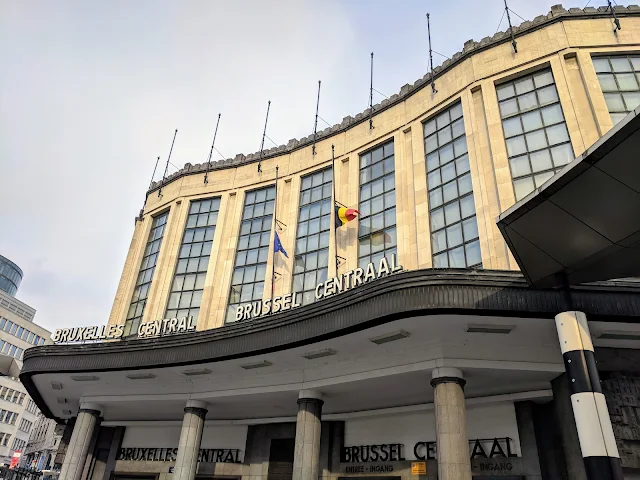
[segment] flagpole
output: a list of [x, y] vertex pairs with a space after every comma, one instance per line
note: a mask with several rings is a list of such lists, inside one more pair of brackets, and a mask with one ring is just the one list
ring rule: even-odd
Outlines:
[[[275, 196], [274, 201], [274, 241], [273, 245], [275, 245], [275, 238], [277, 234], [277, 229], [278, 225], [277, 218], [277, 198], [278, 176], [279, 166], [276, 166]], [[270, 300], [272, 305], [274, 293], [275, 285], [275, 265], [276, 253], [274, 248], [272, 247], [273, 252], [272, 255], [272, 276], [271, 295]]]
[[[337, 201], [336, 197], [335, 180], [335, 168], [334, 143], [331, 147], [332, 153], [332, 178], [333, 200], [333, 207], [334, 217], [336, 214], [336, 207]], [[337, 230], [335, 220], [335, 218], [333, 223], [334, 229], [334, 250], [336, 270], [335, 274], [338, 276], [339, 264], [338, 260], [337, 245]]]

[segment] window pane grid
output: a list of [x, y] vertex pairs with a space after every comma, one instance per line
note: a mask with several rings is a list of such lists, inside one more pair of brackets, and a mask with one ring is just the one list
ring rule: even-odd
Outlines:
[[431, 242], [434, 268], [468, 268], [482, 266], [474, 201], [462, 109], [460, 101], [424, 124], [425, 147], [427, 168], [427, 183], [429, 199]]
[[[18, 326], [14, 323], [4, 317], [0, 317], [0, 330], [4, 331], [33, 345], [41, 345], [45, 343], [43, 338], [28, 330]], [[17, 334], [20, 329], [22, 334], [19, 337]], [[0, 340], [0, 342], [0, 347], [2, 344]]]
[[295, 253], [293, 283], [292, 291], [301, 293], [303, 305], [315, 302], [315, 288], [317, 284], [326, 281], [328, 274], [328, 261], [331, 223], [332, 197], [332, 172], [331, 167], [309, 175], [302, 178]]
[[198, 318], [209, 261], [220, 207], [220, 197], [191, 201], [182, 242], [180, 247], [176, 269], [172, 283], [165, 315], [166, 318], [179, 318], [192, 316], [196, 325]]
[[573, 151], [554, 80], [550, 68], [514, 80], [501, 85], [496, 88], [509, 161], [516, 199], [519, 200], [540, 186], [574, 158]]
[[640, 104], [640, 56], [625, 56], [603, 57], [593, 57], [593, 62], [608, 108], [613, 124], [617, 123]]
[[169, 212], [166, 212], [153, 219], [151, 228], [133, 293], [125, 324], [125, 335], [129, 335], [131, 332], [136, 333], [144, 312], [158, 257], [160, 248], [165, 230]]
[[360, 156], [359, 249], [359, 266], [364, 269], [369, 262], [377, 263], [383, 257], [390, 258], [391, 254], [397, 254], [396, 211], [395, 185], [394, 144], [392, 140]]
[[237, 247], [235, 263], [226, 316], [227, 323], [236, 321], [235, 313], [238, 305], [255, 301], [262, 300], [263, 295], [273, 218], [275, 199], [275, 187], [271, 186], [249, 192], [246, 195]]

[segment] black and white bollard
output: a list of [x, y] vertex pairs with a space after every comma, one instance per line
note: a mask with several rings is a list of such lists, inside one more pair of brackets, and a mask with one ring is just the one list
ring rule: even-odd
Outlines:
[[589, 480], [624, 480], [620, 459], [605, 399], [602, 391], [586, 316], [582, 311], [568, 311], [556, 315], [555, 320], [569, 385], [572, 407], [586, 472]]

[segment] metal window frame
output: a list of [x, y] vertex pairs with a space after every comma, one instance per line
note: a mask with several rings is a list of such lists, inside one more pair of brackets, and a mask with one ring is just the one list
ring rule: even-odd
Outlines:
[[[304, 299], [305, 293], [313, 292], [315, 289], [315, 282], [313, 288], [305, 291], [304, 286], [304, 278], [307, 273], [315, 272], [315, 277], [317, 281], [319, 271], [323, 270], [327, 270], [327, 277], [328, 277], [330, 237], [331, 227], [331, 218], [333, 206], [330, 209], [329, 214], [322, 215], [322, 211], [318, 218], [320, 222], [320, 229], [317, 234], [320, 236], [323, 232], [329, 232], [329, 236], [326, 246], [321, 246], [319, 241], [317, 249], [307, 250], [302, 254], [297, 254], [297, 241], [315, 234], [309, 234], [307, 229], [307, 234], [300, 236], [299, 231], [301, 221], [300, 218], [300, 212], [302, 208], [316, 204], [321, 204], [328, 199], [330, 204], [332, 203], [332, 193], [331, 190], [328, 197], [322, 196], [320, 200], [301, 205], [303, 193], [317, 187], [310, 187], [303, 190], [303, 183], [305, 178], [309, 178], [319, 173], [323, 174], [323, 181], [320, 187], [327, 185], [332, 185], [332, 180], [324, 182], [324, 174], [331, 171], [333, 167], [329, 166], [309, 173], [307, 175], [301, 176], [301, 180], [298, 207], [298, 218], [296, 228], [296, 241], [294, 249], [294, 263], [291, 278], [291, 292], [302, 294], [301, 304], [305, 304]], [[306, 256], [311, 253], [318, 253], [326, 249], [327, 251], [327, 264], [324, 268], [318, 266], [314, 269], [306, 269]], [[303, 271], [300, 274], [295, 272], [296, 261], [300, 257], [305, 258]], [[295, 281], [295, 277], [302, 274], [302, 290], [298, 291], [294, 291]], [[325, 215], [329, 217], [329, 229], [322, 230], [322, 219]], [[303, 221], [308, 223], [312, 220], [310, 218]], [[314, 296], [312, 302], [317, 301]]]
[[[465, 217], [462, 216], [460, 201], [467, 197], [474, 196], [473, 185], [471, 191], [447, 201], [444, 200], [444, 186], [456, 182], [465, 175], [471, 176], [471, 168], [462, 175], [457, 175], [452, 179], [446, 182], [442, 182], [442, 168], [451, 164], [455, 166], [455, 162], [466, 155], [470, 164], [468, 144], [466, 153], [456, 157], [454, 152], [454, 157], [447, 162], [431, 170], [428, 169], [427, 156], [432, 154], [462, 138], [466, 139], [466, 128], [463, 110], [461, 116], [452, 121], [450, 111], [459, 105], [462, 111], [462, 102], [460, 98], [422, 122], [423, 140], [425, 144], [425, 167], [427, 179], [427, 196], [431, 191], [428, 185], [428, 174], [440, 170], [441, 182], [436, 188], [440, 188], [443, 195], [443, 200], [441, 204], [434, 207], [429, 202], [429, 218], [430, 238], [432, 262], [434, 262], [436, 256], [445, 254], [447, 258], [447, 264], [450, 265], [449, 252], [462, 247], [465, 264], [465, 268], [482, 268], [482, 258], [480, 263], [470, 264], [467, 258], [466, 245], [479, 241], [479, 227], [478, 236], [468, 241], [464, 239], [463, 223], [472, 218], [476, 218], [476, 228], [477, 226], [477, 217], [475, 209], [473, 214]], [[451, 139], [447, 142], [428, 153], [426, 149], [426, 139], [432, 137], [437, 137], [438, 133], [448, 128], [451, 130]], [[461, 244], [449, 247], [446, 229], [459, 224], [460, 226], [463, 240]], [[446, 225], [445, 207], [457, 203], [460, 219], [450, 225]], [[433, 242], [433, 234], [445, 231], [446, 248], [435, 252]], [[438, 209], [442, 209], [445, 222], [443, 227], [434, 230], [431, 213]], [[452, 125], [459, 120], [463, 121], [464, 131], [461, 135], [454, 137]], [[445, 126], [438, 128], [436, 119], [444, 113], [449, 113], [449, 120]], [[425, 131], [427, 123], [432, 121], [436, 122], [436, 130], [427, 135]]]
[[[522, 136], [525, 143], [526, 152], [510, 157], [507, 150], [507, 158], [514, 191], [514, 197], [516, 197], [515, 182], [527, 178], [532, 178], [534, 185], [534, 189], [538, 188], [535, 177], [551, 172], [552, 176], [563, 168], [566, 164], [555, 166], [551, 152], [551, 149], [563, 145], [572, 145], [570, 136], [566, 122], [566, 118], [559, 95], [552, 68], [549, 66], [517, 77], [495, 85], [497, 98], [497, 89], [509, 84], [513, 85], [514, 91], [514, 95], [501, 99], [497, 99], [499, 109], [501, 103], [515, 99], [518, 112], [503, 117], [500, 112], [501, 123], [506, 150], [507, 140]], [[559, 105], [562, 112], [563, 121], [554, 123], [549, 125], [544, 125], [540, 128], [526, 132], [522, 120], [522, 116], [537, 111], [541, 112], [543, 109], [554, 105]], [[533, 166], [531, 162], [530, 154], [548, 150], [553, 167], [538, 171], [533, 173]], [[551, 145], [547, 133], [545, 129], [559, 125], [565, 125], [569, 138], [567, 141], [558, 143]], [[547, 147], [531, 150], [530, 151], [526, 136], [527, 135], [541, 130], [544, 132]], [[510, 160], [526, 156], [531, 173], [523, 175], [515, 176], [514, 175]], [[558, 97], [558, 101], [542, 105], [539, 96], [538, 91], [553, 85]], [[507, 136], [504, 127], [505, 120], [510, 120], [518, 117], [523, 133], [515, 135]], [[537, 107], [525, 110], [521, 110], [518, 102], [518, 98], [531, 93], [535, 94]], [[533, 90], [520, 94], [518, 94], [515, 88], [515, 84], [530, 77], [534, 85]], [[554, 82], [537, 88], [533, 77], [546, 72], [550, 73]]]
[[[215, 225], [195, 226], [189, 226], [189, 218], [193, 215], [197, 216], [202, 213], [191, 213], [192, 206], [197, 203], [201, 203], [207, 201], [215, 202], [217, 199], [217, 209], [208, 209], [207, 214], [215, 213], [219, 214], [221, 205], [221, 195], [213, 195], [215, 196], [192, 199], [189, 202], [187, 214], [184, 221], [181, 240], [177, 251], [176, 260], [165, 307], [165, 317], [169, 317], [174, 318], [173, 313], [168, 313], [175, 311], [175, 316], [184, 316], [177, 313], [183, 310], [187, 310], [187, 316], [192, 316], [195, 312], [197, 317], [199, 313], [200, 307], [192, 307], [193, 298], [190, 301], [189, 307], [185, 309], [177, 308], [169, 308], [172, 294], [176, 293], [180, 293], [180, 301], [183, 293], [190, 293], [193, 297], [193, 293], [202, 290], [204, 293], [204, 285], [202, 289], [187, 289], [173, 290], [174, 283], [177, 276], [186, 276], [190, 274], [195, 274], [197, 281], [197, 276], [201, 274], [206, 277], [211, 259], [211, 255], [202, 255], [201, 253], [196, 257], [186, 257], [187, 262], [191, 259], [197, 258], [199, 263], [202, 258], [209, 256], [209, 259], [204, 270], [199, 269], [194, 272], [184, 272], [178, 273], [178, 268], [180, 261], [186, 259], [180, 257], [180, 252], [185, 245], [192, 245], [195, 243], [206, 243], [210, 241], [213, 245], [217, 228], [217, 219]], [[187, 231], [202, 228], [206, 229], [213, 226], [213, 234], [211, 240], [192, 241], [185, 243]], [[196, 325], [198, 319], [196, 317]]]
[[[157, 260], [159, 259], [164, 235], [169, 219], [170, 209], [166, 209], [152, 217], [151, 227], [144, 246], [143, 255], [139, 265], [135, 279], [136, 279], [131, 297], [125, 316], [125, 331], [129, 330], [134, 330], [133, 334], [137, 334], [137, 328], [133, 329], [132, 327], [135, 323], [139, 324], [143, 317], [149, 292], [155, 275], [155, 269], [157, 265]], [[155, 232], [159, 227], [164, 227], [163, 233], [159, 238], [160, 241], [158, 247], [156, 261], [152, 267], [146, 267], [144, 271], [152, 270], [151, 277], [148, 282], [143, 282], [138, 285], [138, 279], [143, 271], [142, 266], [146, 259], [154, 254], [145, 255], [144, 253], [150, 244], [157, 239], [152, 239]], [[142, 299], [133, 300], [136, 290], [146, 284], [149, 284], [146, 297]], [[134, 303], [136, 306], [142, 302], [143, 304], [140, 316], [135, 315], [129, 318], [129, 311]], [[155, 223], [163, 217], [166, 217], [164, 224], [159, 226]]]
[[[250, 237], [252, 234], [241, 235], [242, 222], [249, 220], [251, 221], [259, 218], [263, 219], [268, 216], [272, 217], [268, 231], [263, 229], [259, 232], [253, 232], [262, 234], [268, 232], [270, 233], [269, 239], [274, 228], [276, 214], [275, 210], [270, 214], [257, 217], [244, 218], [245, 209], [250, 205], [254, 206], [261, 203], [265, 204], [275, 199], [275, 184], [270, 184], [259, 188], [246, 191], [244, 196], [242, 213], [234, 257], [234, 263], [231, 275], [231, 282], [227, 299], [227, 304], [224, 312], [224, 323], [234, 323], [227, 320], [233, 306], [256, 301], [253, 298], [247, 302], [240, 299], [238, 302], [231, 302], [231, 296], [234, 288], [240, 287], [240, 296], [244, 285], [252, 284], [252, 298], [253, 296], [253, 289], [257, 283], [266, 283], [267, 274], [265, 270], [265, 280], [244, 283], [244, 271], [242, 283], [235, 285], [233, 283], [233, 275], [238, 265], [237, 266], [238, 253], [243, 252], [248, 252], [252, 250], [259, 250], [262, 248], [267, 248], [267, 260], [248, 264], [245, 262], [242, 266], [243, 269], [250, 266], [268, 265], [268, 252], [271, 245], [271, 241], [265, 246], [239, 249], [240, 239], [245, 236]], [[263, 190], [267, 192], [264, 201], [247, 203], [247, 199], [249, 194], [258, 192]], [[274, 198], [270, 199], [268, 193], [271, 188], [274, 192]], [[263, 287], [263, 298], [264, 296], [264, 285]]]
[[[395, 138], [392, 137], [385, 140], [373, 147], [363, 152], [358, 155], [358, 174], [359, 188], [358, 192], [359, 204], [363, 201], [371, 201], [375, 198], [382, 197], [393, 190], [395, 196], [396, 190], [395, 181], [396, 183], [395, 152]], [[370, 263], [373, 256], [378, 255], [382, 253], [383, 257], [389, 252], [397, 251], [397, 197], [393, 207], [383, 207], [382, 211], [374, 212], [370, 211], [368, 216], [360, 216], [358, 226], [358, 267], [362, 264], [362, 259], [367, 259], [366, 264]], [[366, 200], [361, 200], [363, 187], [367, 186], [380, 179], [385, 179], [389, 174], [383, 171], [383, 176], [360, 183], [360, 174], [364, 169], [373, 167], [373, 165], [384, 162], [384, 160], [393, 157], [393, 168], [394, 188], [388, 192], [383, 189], [382, 193], [375, 196], [371, 196]], [[360, 251], [360, 241], [368, 237], [370, 242], [374, 233], [382, 232], [383, 233], [392, 228], [396, 228], [396, 240], [394, 244], [388, 247], [385, 243], [381, 251], [362, 255]], [[382, 228], [374, 231], [371, 227], [369, 232], [363, 235], [360, 231], [362, 221], [375, 215], [382, 213], [384, 218], [384, 213], [392, 209], [396, 210], [395, 221], [391, 227], [386, 225]], [[361, 158], [366, 155], [371, 155], [372, 161], [363, 168], [361, 164]], [[373, 163], [373, 152], [380, 149], [383, 153], [382, 158]], [[393, 145], [393, 154], [386, 156], [384, 154], [384, 147], [389, 144]]]
[[[622, 100], [625, 110], [609, 110], [609, 107], [607, 103], [608, 112], [611, 114], [629, 114], [633, 109], [629, 108], [623, 95], [625, 93], [635, 93], [640, 92], [640, 69], [636, 70], [630, 58], [640, 58], [640, 55], [635, 55], [624, 54], [620, 55], [591, 55], [592, 63], [594, 59], [607, 59], [610, 68], [609, 72], [596, 72], [603, 96], [610, 93], [616, 93], [621, 95]], [[617, 77], [617, 73], [630, 73], [634, 75], [638, 88], [637, 90], [621, 89]], [[605, 92], [602, 88], [602, 84], [599, 77], [601, 75], [607, 75], [613, 77], [615, 83], [617, 88], [616, 92]], [[628, 72], [614, 72], [613, 69], [612, 59], [619, 59], [624, 57], [628, 62], [631, 68]]]

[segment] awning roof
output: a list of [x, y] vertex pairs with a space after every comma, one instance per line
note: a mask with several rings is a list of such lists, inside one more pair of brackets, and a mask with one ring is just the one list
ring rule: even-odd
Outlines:
[[640, 107], [638, 107], [580, 156], [549, 181], [503, 213], [498, 220], [498, 226], [526, 279], [533, 287], [546, 288], [569, 284], [577, 284], [640, 275]]

